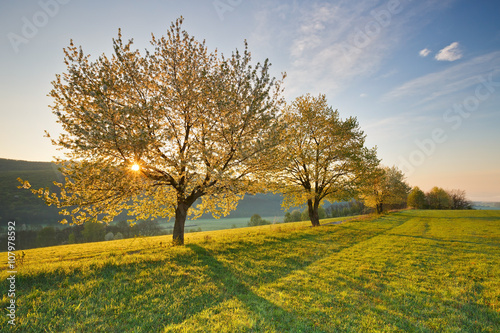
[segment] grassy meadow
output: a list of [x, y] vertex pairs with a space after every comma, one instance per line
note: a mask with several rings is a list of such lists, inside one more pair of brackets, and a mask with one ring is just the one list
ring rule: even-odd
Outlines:
[[320, 227], [314, 228], [303, 222], [187, 234], [185, 247], [170, 247], [171, 235], [26, 250], [22, 263], [18, 257], [16, 283], [17, 326], [9, 327], [5, 309], [8, 305], [7, 254], [3, 252], [0, 286], [2, 291], [0, 331], [33, 332], [500, 332], [500, 211], [403, 211], [378, 217], [362, 217], [337, 225], [325, 224], [335, 219], [323, 220]]

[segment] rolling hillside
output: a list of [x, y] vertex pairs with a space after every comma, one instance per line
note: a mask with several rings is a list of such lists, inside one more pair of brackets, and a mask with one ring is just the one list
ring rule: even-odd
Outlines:
[[[330, 332], [500, 332], [500, 211], [403, 211], [379, 217], [363, 218], [336, 225], [326, 224], [335, 220], [322, 220], [322, 226], [315, 228], [304, 222], [190, 234], [186, 236], [186, 247], [169, 247], [171, 237], [163, 236], [25, 250], [16, 260], [16, 326], [10, 331], [17, 332]], [[0, 271], [0, 289], [9, 290], [5, 260]], [[4, 315], [0, 317], [0, 327], [5, 328], [9, 318]], [[4, 295], [0, 307], [6, 308], [10, 299]]]

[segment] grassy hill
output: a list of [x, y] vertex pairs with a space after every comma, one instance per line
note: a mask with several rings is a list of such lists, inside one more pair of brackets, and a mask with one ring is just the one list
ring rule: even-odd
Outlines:
[[[169, 247], [171, 237], [164, 236], [26, 250], [23, 261], [19, 257], [16, 278], [17, 332], [329, 332], [500, 332], [500, 211], [403, 211], [380, 217], [361, 218], [336, 225], [326, 225], [330, 220], [324, 220], [322, 227], [312, 228], [305, 222], [189, 234], [184, 247]], [[0, 275], [0, 288], [5, 291], [9, 288], [4, 260]], [[0, 319], [0, 327], [6, 327], [8, 318], [4, 314]], [[6, 308], [9, 300], [5, 295], [0, 303], [0, 308]]]

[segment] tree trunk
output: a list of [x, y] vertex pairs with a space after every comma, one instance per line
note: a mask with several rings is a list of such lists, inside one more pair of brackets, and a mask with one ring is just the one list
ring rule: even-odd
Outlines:
[[376, 203], [376, 208], [377, 214], [381, 214], [383, 211], [383, 205], [382, 203], [378, 203], [377, 205]]
[[314, 202], [310, 199], [309, 198], [307, 202], [308, 206], [308, 211], [311, 222], [313, 227], [319, 226], [320, 225], [319, 220], [318, 207], [319, 209], [319, 202], [315, 200]]
[[186, 202], [178, 202], [175, 212], [175, 222], [173, 232], [173, 245], [184, 245], [184, 233], [185, 223], [189, 206]]

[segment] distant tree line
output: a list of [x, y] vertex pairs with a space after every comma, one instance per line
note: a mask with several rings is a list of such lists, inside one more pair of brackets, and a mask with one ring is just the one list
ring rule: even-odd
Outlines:
[[[369, 213], [374, 210], [367, 206], [361, 201], [353, 200], [346, 202], [336, 202], [328, 205], [320, 206], [318, 210], [319, 219], [331, 218], [349, 216], [360, 215]], [[290, 222], [307, 221], [311, 218], [309, 218], [308, 208], [301, 210], [297, 209], [286, 213], [284, 218], [284, 222]]]
[[268, 225], [272, 223], [268, 220], [261, 218], [262, 217], [258, 214], [254, 214], [250, 219], [250, 221], [246, 224], [249, 226]]
[[415, 186], [408, 195], [407, 206], [416, 209], [450, 209], [457, 210], [472, 209], [472, 201], [467, 200], [465, 191], [458, 189], [447, 191], [439, 187], [433, 187], [428, 193], [424, 193], [419, 187]]
[[352, 200], [348, 202], [335, 203], [325, 208], [326, 216], [331, 218], [340, 217], [359, 215], [366, 214], [373, 212], [373, 209], [365, 205], [364, 202], [356, 200]]

